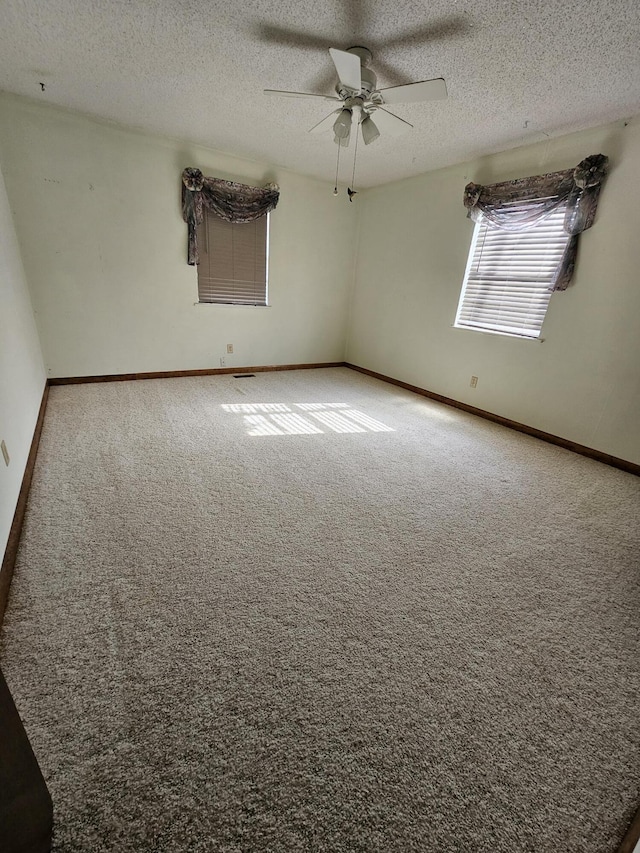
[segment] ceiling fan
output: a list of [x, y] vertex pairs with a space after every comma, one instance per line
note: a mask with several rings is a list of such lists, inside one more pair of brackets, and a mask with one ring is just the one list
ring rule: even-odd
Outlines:
[[340, 104], [335, 110], [310, 129], [312, 133], [333, 130], [335, 143], [348, 147], [355, 118], [356, 133], [359, 125], [365, 145], [372, 143], [383, 133], [393, 136], [398, 136], [411, 129], [413, 125], [385, 109], [388, 105], [423, 102], [447, 98], [446, 82], [441, 78], [378, 89], [376, 76], [369, 66], [373, 54], [367, 47], [354, 46], [344, 50], [330, 48], [329, 52], [338, 76], [338, 82], [335, 88], [336, 96], [265, 89], [266, 94], [286, 97], [318, 99]]

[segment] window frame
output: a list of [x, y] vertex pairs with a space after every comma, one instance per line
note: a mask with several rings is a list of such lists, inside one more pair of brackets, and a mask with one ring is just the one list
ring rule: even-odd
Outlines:
[[[197, 290], [198, 300], [195, 305], [209, 305], [230, 306], [244, 308], [270, 308], [269, 297], [269, 271], [270, 249], [270, 211], [263, 215], [266, 217], [264, 266], [265, 271], [264, 294], [264, 301], [240, 301], [233, 299], [214, 298], [202, 299], [200, 272], [200, 264], [197, 265]], [[208, 225], [209, 217], [214, 219], [218, 218], [205, 207], [203, 211], [203, 224], [205, 235], [204, 247], [209, 245], [209, 236]], [[243, 227], [243, 225], [254, 224], [257, 220], [247, 223], [236, 223], [220, 220], [231, 226]], [[209, 254], [205, 248], [204, 252]], [[201, 256], [203, 251], [201, 248]]]
[[[493, 282], [496, 291], [510, 289], [511, 293], [502, 293], [502, 303], [495, 296], [493, 303], [486, 307], [483, 319], [481, 302], [483, 286], [487, 292], [491, 289], [491, 283], [482, 281], [480, 262], [485, 246], [491, 251], [508, 251], [503, 245], [511, 236], [515, 244], [537, 227], [549, 227], [549, 220], [553, 219], [553, 225], [557, 232], [557, 238], [551, 250], [555, 253], [555, 259], [559, 264], [571, 236], [561, 231], [567, 204], [563, 204], [531, 228], [518, 232], [491, 228], [489, 220], [483, 216], [475, 223], [453, 326], [454, 328], [527, 340], [541, 341], [542, 328], [548, 311], [552, 292], [550, 288], [553, 271], [540, 269], [538, 287], [533, 280], [533, 275], [529, 278], [513, 273], [513, 282]], [[533, 295], [534, 290], [541, 294], [548, 292], [547, 304], [535, 306], [532, 301], [516, 318], [510, 328], [506, 321], [502, 325], [496, 320], [509, 297], [514, 298], [514, 282], [519, 283]], [[485, 275], [492, 275], [501, 265], [491, 258], [486, 262]], [[476, 267], [478, 279], [471, 284], [475, 291], [475, 298], [467, 297], [470, 279], [474, 267]], [[476, 323], [462, 320], [461, 316], [475, 311], [479, 315]], [[532, 310], [541, 314], [539, 325], [535, 325], [528, 319]], [[548, 251], [535, 260], [542, 267]], [[493, 235], [494, 245], [487, 245], [487, 235]], [[482, 238], [483, 245], [477, 258], [478, 243]], [[522, 256], [514, 261], [523, 267]], [[527, 249], [521, 246], [520, 250], [524, 255]], [[531, 248], [541, 249], [542, 245]], [[506, 268], [505, 275], [510, 271]]]

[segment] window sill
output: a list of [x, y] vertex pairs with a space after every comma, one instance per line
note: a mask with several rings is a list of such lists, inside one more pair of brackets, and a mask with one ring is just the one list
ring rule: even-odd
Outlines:
[[263, 309], [273, 307], [269, 304], [265, 305], [259, 305], [236, 303], [228, 302], [230, 303], [222, 302], [197, 302], [192, 304], [195, 306], [216, 306], [221, 307], [244, 308], [258, 308]]

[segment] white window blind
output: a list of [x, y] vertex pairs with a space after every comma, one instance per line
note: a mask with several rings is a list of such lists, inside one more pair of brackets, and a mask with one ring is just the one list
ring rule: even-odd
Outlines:
[[198, 290], [200, 302], [251, 305], [267, 305], [268, 214], [250, 223], [229, 223], [205, 210], [203, 220], [199, 227], [197, 236], [200, 260], [198, 267]]
[[489, 227], [485, 218], [476, 224], [455, 322], [456, 327], [475, 329], [532, 338], [538, 338], [551, 296], [549, 288], [569, 238], [563, 228], [565, 209], [564, 204], [541, 222], [523, 232], [517, 233]]

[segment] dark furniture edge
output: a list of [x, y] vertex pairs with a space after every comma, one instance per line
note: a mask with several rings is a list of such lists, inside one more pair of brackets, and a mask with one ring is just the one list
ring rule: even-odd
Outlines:
[[49, 391], [49, 383], [47, 382], [44, 387], [43, 394], [25, 469], [13, 519], [0, 571], [0, 627], [2, 623], [8, 599], [22, 529], [24, 521], [28, 497], [40, 440]]
[[635, 846], [640, 839], [640, 807], [635, 815], [619, 848], [618, 849], [617, 853], [633, 853]]
[[49, 853], [51, 848], [53, 821], [53, 808], [51, 796], [3, 674], [0, 671], [0, 730], [2, 734], [0, 741], [0, 846], [4, 853]]
[[635, 475], [640, 475], [640, 465], [602, 452], [510, 419], [444, 396], [359, 366], [348, 362], [344, 365], [349, 368], [372, 377], [403, 388], [417, 394], [475, 415], [564, 448]]

